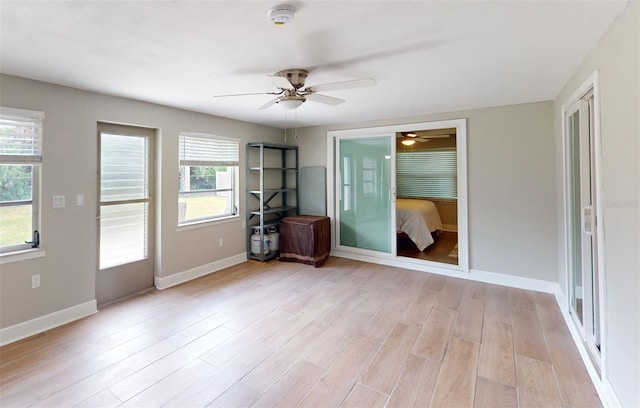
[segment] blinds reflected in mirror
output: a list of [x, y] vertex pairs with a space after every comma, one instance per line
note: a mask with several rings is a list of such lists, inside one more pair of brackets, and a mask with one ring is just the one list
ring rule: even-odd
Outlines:
[[425, 151], [409, 152], [397, 152], [396, 167], [396, 184], [398, 197], [457, 198], [457, 154], [455, 148]]

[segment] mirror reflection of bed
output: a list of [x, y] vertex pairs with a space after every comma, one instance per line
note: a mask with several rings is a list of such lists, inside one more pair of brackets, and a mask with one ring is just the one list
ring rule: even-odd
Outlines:
[[396, 209], [397, 255], [402, 256], [450, 264], [458, 264], [457, 249], [457, 186], [456, 133], [454, 128], [396, 133], [396, 184], [397, 192]]
[[440, 216], [435, 203], [426, 199], [398, 199], [396, 203], [397, 225], [398, 234], [397, 239], [398, 256], [410, 257], [451, 264], [458, 264], [457, 249], [457, 231], [444, 231]]

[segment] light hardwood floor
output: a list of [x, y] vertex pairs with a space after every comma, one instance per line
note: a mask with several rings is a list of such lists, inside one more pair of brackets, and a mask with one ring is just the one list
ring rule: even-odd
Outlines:
[[0, 407], [107, 407], [202, 406], [225, 407], [385, 407], [602, 406], [552, 295], [538, 293], [332, 257], [322, 268], [272, 261], [266, 264], [244, 263], [164, 291], [154, 291], [107, 306], [97, 314], [0, 349]]

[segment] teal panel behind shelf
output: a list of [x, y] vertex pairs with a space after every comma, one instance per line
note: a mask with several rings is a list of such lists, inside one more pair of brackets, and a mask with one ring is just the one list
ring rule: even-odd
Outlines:
[[326, 197], [326, 171], [325, 167], [319, 166], [312, 167], [301, 167], [299, 178], [300, 183], [299, 188], [299, 195], [300, 199], [299, 208], [301, 215], [327, 216]]

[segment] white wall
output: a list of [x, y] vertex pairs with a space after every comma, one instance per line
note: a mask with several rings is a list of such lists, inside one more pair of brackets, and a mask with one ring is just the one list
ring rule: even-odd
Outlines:
[[338, 126], [298, 129], [301, 166], [326, 166], [326, 134], [328, 130], [334, 130], [463, 118], [467, 118], [468, 148], [468, 180], [470, 269], [556, 282], [558, 278], [556, 257], [558, 257], [555, 172], [555, 149], [553, 131], [553, 102], [537, 103], [463, 111], [392, 120], [376, 121]]
[[[632, 1], [617, 19], [598, 45], [589, 55], [566, 85], [555, 101], [555, 126], [557, 154], [558, 212], [560, 226], [565, 222], [562, 210], [562, 127], [561, 106], [594, 71], [599, 70], [601, 96], [600, 103], [601, 109], [602, 167], [604, 210], [605, 268], [604, 272], [607, 299], [605, 319], [607, 328], [604, 338], [606, 372], [612, 388], [623, 406], [634, 407], [640, 406], [640, 186], [640, 28], [640, 7], [638, 1]], [[559, 267], [561, 273], [560, 282], [566, 294], [565, 247], [565, 238], [561, 227]]]
[[[158, 218], [156, 250], [158, 261], [155, 266], [156, 277], [165, 277], [246, 252], [245, 233], [242, 227], [245, 206], [244, 167], [240, 171], [240, 203], [241, 215], [236, 221], [200, 228], [177, 231], [178, 203], [178, 135], [180, 131], [200, 132], [241, 138], [241, 163], [244, 157], [244, 146], [247, 141], [282, 142], [282, 132], [276, 129], [120, 98], [92, 93], [41, 82], [3, 75], [0, 79], [0, 106], [44, 111], [41, 242], [47, 257], [1, 265], [0, 274], [0, 328], [4, 328], [95, 299], [95, 276], [97, 268], [97, 227], [96, 222], [97, 194], [97, 121], [133, 124], [159, 129], [157, 163], [160, 170], [157, 175]], [[67, 207], [60, 209], [51, 209], [52, 196], [61, 194], [67, 197]], [[41, 274], [41, 288], [31, 289], [31, 276], [34, 272]], [[77, 193], [85, 194], [85, 205], [79, 208], [74, 205]], [[224, 248], [218, 248], [218, 238], [224, 238]]]

